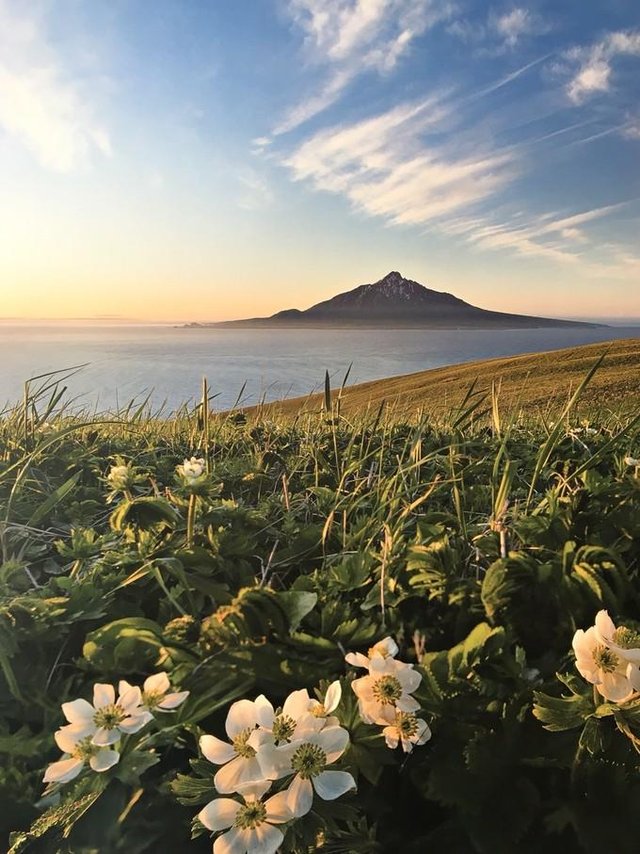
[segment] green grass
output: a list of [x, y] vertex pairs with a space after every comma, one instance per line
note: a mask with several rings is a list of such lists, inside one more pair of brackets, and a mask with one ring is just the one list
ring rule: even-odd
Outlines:
[[[200, 731], [224, 737], [224, 718], [231, 702], [265, 692], [277, 706], [289, 691], [341, 678], [345, 699], [339, 713], [353, 740], [343, 764], [358, 778], [358, 794], [316, 807], [318, 811], [288, 829], [286, 854], [446, 850], [453, 852], [636, 852], [638, 840], [629, 818], [640, 811], [640, 763], [630, 739], [640, 737], [639, 704], [627, 710], [596, 702], [592, 687], [577, 676], [570, 651], [572, 635], [605, 607], [615, 619], [640, 617], [640, 477], [626, 457], [640, 457], [640, 414], [592, 391], [633, 381], [639, 343], [623, 342], [590, 374], [603, 345], [558, 354], [502, 360], [516, 366], [510, 380], [495, 363], [442, 370], [431, 388], [433, 414], [424, 406], [427, 378], [417, 379], [410, 416], [354, 391], [294, 417], [273, 407], [211, 416], [206, 400], [165, 420], [141, 405], [98, 418], [63, 407], [63, 374], [30, 384], [23, 402], [0, 417], [0, 838], [17, 852], [88, 852], [212, 851], [207, 834], [191, 840], [191, 820], [202, 802], [213, 798], [212, 767], [196, 755]], [[43, 796], [42, 769], [60, 756], [51, 735], [63, 722], [60, 703], [89, 695], [93, 682], [140, 681], [160, 668], [191, 695], [178, 717], [165, 716], [140, 750], [131, 750], [111, 773], [83, 777]], [[363, 650], [390, 633], [424, 677], [416, 695], [434, 736], [407, 759], [386, 749], [378, 731], [358, 722], [343, 652]], [[205, 457], [208, 472], [194, 493], [176, 474], [176, 466], [193, 454]], [[558, 390], [554, 407], [524, 405], [523, 388], [540, 393], [543, 381]], [[131, 486], [114, 493], [106, 479], [112, 464], [130, 465]], [[548, 364], [544, 376], [524, 378], [541, 359]], [[467, 381], [482, 369], [481, 381], [470, 391]], [[450, 405], [441, 401], [448, 381]], [[556, 673], [569, 674], [560, 687]]]

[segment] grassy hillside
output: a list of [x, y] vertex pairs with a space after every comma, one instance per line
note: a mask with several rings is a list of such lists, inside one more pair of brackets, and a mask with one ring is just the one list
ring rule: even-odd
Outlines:
[[[391, 412], [342, 418], [319, 411], [301, 418], [210, 417], [205, 382], [202, 405], [184, 409], [176, 419], [150, 418], [141, 407], [97, 417], [63, 408], [64, 376], [45, 379], [20, 405], [0, 415], [0, 850], [10, 854], [212, 854], [211, 830], [218, 834], [214, 850], [275, 854], [275, 846], [224, 847], [231, 831], [214, 817], [233, 809], [242, 819], [238, 770], [253, 775], [257, 790], [279, 799], [282, 820], [274, 834], [279, 854], [637, 854], [640, 810], [640, 414], [591, 419], [588, 431], [570, 406], [562, 419], [495, 419], [491, 430], [469, 412], [470, 401], [437, 419], [412, 415], [405, 423]], [[579, 632], [580, 662], [575, 657], [576, 629], [587, 629], [605, 608], [616, 625], [587, 653], [595, 631]], [[295, 771], [320, 780], [298, 801]], [[576, 366], [574, 388], [593, 359], [595, 347]], [[281, 711], [279, 736], [268, 704]]]
[[[475, 382], [476, 401], [483, 393], [490, 405], [492, 383], [495, 385], [501, 412], [533, 414], [550, 413], [562, 408], [570, 395], [598, 359], [604, 355], [604, 360], [581, 397], [582, 411], [594, 416], [599, 410], [628, 411], [640, 405], [640, 338], [587, 345], [548, 352], [471, 362], [368, 382], [345, 388], [341, 395], [341, 412], [349, 414], [369, 408], [376, 409], [384, 402], [400, 416], [419, 409], [435, 415], [442, 415], [462, 401], [471, 385]], [[294, 398], [265, 406], [266, 412], [290, 415], [319, 409], [323, 403], [324, 395], [316, 395]], [[335, 399], [339, 393], [334, 391], [331, 396]]]

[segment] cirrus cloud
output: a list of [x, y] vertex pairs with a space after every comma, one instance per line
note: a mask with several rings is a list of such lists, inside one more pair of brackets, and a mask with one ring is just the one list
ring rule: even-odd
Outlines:
[[111, 153], [111, 143], [107, 129], [94, 117], [89, 99], [82, 88], [65, 71], [63, 59], [48, 42], [42, 17], [38, 14], [37, 7], [16, 7], [0, 0], [0, 130], [26, 147], [44, 167], [57, 172], [69, 172], [86, 161], [93, 152], [108, 157]]

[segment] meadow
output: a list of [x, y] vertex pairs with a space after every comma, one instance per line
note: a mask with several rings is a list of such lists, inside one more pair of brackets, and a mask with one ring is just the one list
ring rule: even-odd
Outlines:
[[[100, 416], [64, 407], [65, 374], [45, 376], [25, 387], [25, 399], [0, 417], [0, 837], [11, 854], [29, 852], [211, 851], [213, 831], [216, 852], [405, 852], [500, 853], [636, 851], [640, 792], [640, 635], [640, 415], [637, 404], [637, 356], [619, 354], [603, 360], [588, 352], [571, 378], [548, 359], [547, 380], [535, 374], [509, 392], [494, 364], [475, 382], [461, 381], [390, 406], [370, 396], [358, 407], [345, 387], [296, 406], [212, 414], [206, 381], [200, 404], [161, 419], [143, 404]], [[231, 761], [245, 775], [229, 781]], [[623, 626], [611, 629], [601, 611]], [[86, 711], [89, 729], [77, 729]]]

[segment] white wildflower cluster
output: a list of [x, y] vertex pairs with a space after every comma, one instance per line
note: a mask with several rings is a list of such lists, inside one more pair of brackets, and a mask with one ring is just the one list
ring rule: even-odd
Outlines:
[[63, 753], [62, 758], [47, 767], [44, 777], [44, 783], [66, 783], [78, 776], [86, 764], [95, 772], [104, 772], [118, 763], [120, 756], [118, 749], [121, 738], [138, 732], [152, 720], [154, 712], [169, 712], [177, 708], [187, 698], [189, 691], [171, 692], [167, 673], [161, 672], [147, 678], [142, 687], [134, 686], [123, 680], [118, 683], [118, 695], [111, 684], [97, 683], [93, 689], [93, 704], [81, 698], [62, 704], [62, 711], [68, 723], [57, 731], [53, 737]]
[[135, 483], [135, 474], [132, 468], [127, 464], [122, 463], [111, 467], [106, 479], [109, 485], [114, 492], [121, 492], [130, 488]]
[[616, 627], [606, 610], [600, 610], [596, 616], [594, 625], [585, 631], [581, 630], [576, 631], [573, 640], [573, 648], [576, 658], [577, 669], [586, 680], [594, 685], [596, 689], [605, 700], [617, 703], [624, 703], [640, 691], [640, 633], [624, 627]]
[[624, 458], [624, 464], [629, 467], [636, 467], [640, 466], [640, 459], [629, 455]]
[[353, 681], [352, 688], [358, 699], [359, 713], [364, 722], [382, 726], [387, 747], [395, 749], [400, 743], [404, 752], [410, 753], [416, 745], [423, 745], [432, 735], [426, 722], [414, 714], [421, 707], [412, 694], [418, 687], [422, 679], [421, 674], [414, 670], [413, 665], [396, 660], [398, 648], [392, 638], [388, 637], [373, 646], [367, 656], [360, 653], [350, 653], [346, 655], [346, 661], [356, 667], [366, 669], [369, 674]]
[[[199, 813], [198, 818], [205, 827], [214, 832], [227, 831], [217, 837], [213, 848], [214, 854], [241, 854], [259, 851], [263, 854], [274, 854], [283, 842], [284, 834], [278, 826], [306, 815], [312, 808], [314, 794], [325, 800], [334, 800], [355, 787], [355, 780], [349, 772], [327, 769], [344, 754], [349, 742], [349, 734], [332, 715], [341, 700], [341, 683], [335, 682], [329, 687], [323, 703], [311, 698], [306, 689], [295, 691], [288, 696], [281, 709], [275, 709], [263, 694], [254, 701], [243, 699], [232, 704], [226, 719], [227, 742], [212, 735], [202, 735], [199, 747], [207, 760], [219, 767], [214, 776], [214, 786], [221, 795], [234, 795], [213, 799]], [[267, 797], [273, 786], [280, 790]]]
[[189, 459], [184, 459], [183, 464], [176, 467], [176, 470], [179, 476], [183, 478], [186, 482], [191, 483], [201, 477], [206, 472], [206, 464], [204, 459], [193, 456]]

